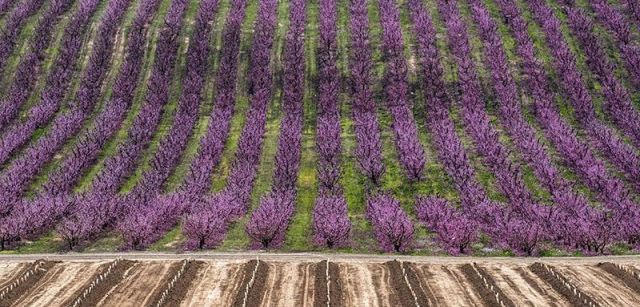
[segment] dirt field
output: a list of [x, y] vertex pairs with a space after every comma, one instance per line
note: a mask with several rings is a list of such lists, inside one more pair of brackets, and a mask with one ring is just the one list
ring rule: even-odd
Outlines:
[[[180, 260], [180, 254], [164, 258], [148, 255], [115, 262], [104, 257], [78, 256], [38, 262], [18, 257], [0, 257], [0, 306], [63, 306], [78, 301], [78, 306], [92, 305], [105, 306], [156, 306], [159, 302], [166, 306], [418, 306], [589, 306], [586, 302], [600, 306], [636, 306], [640, 300], [638, 268], [640, 264], [640, 258], [557, 258], [523, 259], [398, 257], [400, 261], [385, 258], [348, 256], [329, 258], [329, 264], [314, 257], [283, 257], [264, 255], [257, 261], [251, 258], [196, 256], [188, 261]], [[38, 263], [48, 264], [39, 268], [42, 274], [25, 276]], [[18, 293], [10, 292], [17, 287], [25, 290]]]

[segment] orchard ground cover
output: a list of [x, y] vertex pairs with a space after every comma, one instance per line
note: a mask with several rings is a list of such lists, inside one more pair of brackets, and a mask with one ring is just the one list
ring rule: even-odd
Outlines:
[[396, 252], [420, 255], [445, 254], [504, 255], [586, 255], [636, 252], [640, 244], [640, 179], [638, 58], [640, 30], [633, 1], [415, 0], [325, 0], [303, 1], [267, 0], [53, 0], [2, 2], [0, 22], [4, 39], [0, 52], [0, 105], [5, 106], [0, 115], [0, 234], [4, 254], [75, 250], [84, 251], [213, 249], [231, 251], [261, 248], [280, 251]]

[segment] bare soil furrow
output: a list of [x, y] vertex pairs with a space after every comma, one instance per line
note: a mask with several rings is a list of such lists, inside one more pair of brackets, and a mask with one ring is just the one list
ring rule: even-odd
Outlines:
[[436, 306], [436, 300], [434, 295], [429, 288], [424, 285], [418, 277], [414, 270], [416, 270], [415, 265], [416, 264], [404, 262], [403, 264], [405, 272], [407, 282], [410, 284], [417, 299], [418, 304], [421, 306]]
[[[461, 299], [465, 303], [451, 304], [458, 306], [484, 306], [478, 292], [474, 291], [468, 284], [468, 280], [465, 278], [463, 273], [455, 266], [442, 266], [441, 268], [445, 275], [439, 278], [442, 278], [438, 281], [446, 284], [448, 289], [445, 289], [440, 295], [448, 300], [457, 300]], [[455, 288], [451, 287], [455, 284]], [[448, 301], [445, 305], [449, 305]]]
[[606, 274], [595, 265], [569, 265], [557, 266], [557, 271], [561, 273], [568, 281], [594, 300], [598, 305], [605, 306], [636, 306], [639, 298], [637, 293], [623, 284], [615, 277], [609, 274]]
[[397, 293], [393, 288], [391, 284], [391, 273], [388, 267], [384, 264], [372, 263], [374, 264], [368, 264], [369, 269], [372, 274], [372, 280], [375, 287], [379, 305], [382, 306], [401, 306], [400, 298]]
[[269, 271], [268, 264], [262, 261], [256, 260], [251, 260], [245, 265], [241, 283], [232, 306], [237, 307], [256, 306], [260, 306], [263, 299], [266, 281], [269, 276]]
[[538, 278], [532, 273], [521, 266], [510, 264], [500, 265], [484, 264], [483, 267], [492, 277], [495, 282], [504, 292], [506, 296], [510, 298], [517, 306], [537, 306], [560, 307], [570, 306], [564, 297], [555, 291], [543, 281]]
[[555, 267], [541, 263], [535, 263], [529, 266], [529, 268], [533, 273], [553, 287], [553, 289], [561, 294], [574, 306], [582, 306], [587, 307], [598, 306], [594, 299], [589, 296], [572, 284], [571, 284], [567, 278], [560, 273], [558, 271]]
[[[313, 276], [315, 269], [315, 264], [308, 262], [291, 263], [283, 262], [269, 262], [269, 276], [266, 281], [264, 295], [260, 306], [268, 307], [275, 306], [290, 306], [311, 307], [313, 304], [313, 289], [308, 286], [314, 287]], [[311, 275], [310, 279], [307, 275]]]
[[173, 262], [165, 262], [151, 261], [153, 262], [137, 263], [131, 267], [127, 273], [125, 278], [106, 294], [104, 298], [97, 306], [116, 306], [131, 307], [143, 305], [148, 301], [154, 289], [158, 287], [162, 278], [167, 272]]
[[[286, 291], [280, 287], [284, 286], [285, 273], [281, 271], [284, 267], [279, 263], [270, 262], [268, 264], [270, 268], [268, 276], [265, 279], [264, 291], [261, 296], [260, 306], [263, 307], [279, 306], [280, 299]], [[295, 304], [292, 297], [290, 299], [290, 303]]]
[[338, 307], [345, 306], [344, 302], [342, 284], [339, 275], [339, 266], [335, 263], [327, 261], [323, 261], [315, 265], [314, 297], [314, 307]]
[[200, 271], [193, 285], [189, 290], [184, 301], [179, 305], [184, 307], [191, 306], [212, 306], [216, 304], [227, 306], [231, 306], [234, 301], [235, 295], [241, 287], [243, 269], [243, 264], [236, 262], [207, 262], [207, 266]]
[[630, 271], [619, 265], [608, 262], [598, 264], [598, 267], [617, 278], [624, 284], [628, 287], [632, 289], [637, 293], [640, 294], [640, 278]]
[[18, 275], [28, 264], [22, 263], [9, 262], [7, 263], [0, 263], [0, 289], [2, 289], [9, 283], [11, 279]]
[[53, 268], [57, 273], [51, 275], [52, 278], [48, 278], [39, 283], [37, 290], [31, 291], [29, 295], [22, 298], [19, 305], [24, 306], [62, 306], [64, 302], [86, 284], [90, 283], [93, 275], [105, 262], [94, 262], [90, 263], [77, 262], [65, 264], [64, 267], [60, 264]]
[[418, 306], [417, 299], [413, 289], [410, 288], [408, 283], [403, 272], [402, 262], [397, 261], [390, 261], [385, 263], [385, 265], [389, 271], [390, 275], [390, 286], [393, 290], [397, 296], [399, 301], [400, 306], [413, 307]]
[[315, 289], [316, 288], [315, 275], [317, 264], [315, 263], [305, 263], [299, 266], [299, 272], [300, 276], [302, 276], [300, 284], [301, 290], [302, 288], [301, 295], [302, 295], [301, 300], [304, 304], [305, 307], [310, 307], [314, 306], [315, 298], [316, 300]]
[[173, 266], [178, 268], [167, 274], [165, 279], [160, 283], [161, 287], [157, 288], [156, 291], [149, 302], [148, 306], [177, 306], [181, 303], [197, 275], [197, 272], [204, 267], [204, 263], [200, 261], [186, 260]]
[[15, 275], [12, 279], [8, 281], [2, 289], [0, 289], [0, 307], [9, 306], [18, 301], [28, 293], [47, 275], [57, 262], [39, 260], [20, 270], [20, 274]]
[[102, 265], [94, 274], [90, 280], [90, 282], [79, 289], [64, 304], [66, 306], [81, 307], [96, 306], [118, 283], [122, 281], [128, 271], [135, 263], [134, 261], [118, 259], [112, 262]]
[[486, 306], [505, 307], [515, 307], [515, 305], [511, 299], [507, 297], [503, 291], [498, 286], [491, 276], [481, 267], [480, 267], [475, 263], [470, 264], [465, 264], [459, 267], [464, 274], [471, 284], [471, 285], [479, 294]]
[[[583, 260], [545, 258], [544, 264], [529, 259], [496, 261], [478, 259], [477, 263], [456, 258], [448, 263], [444, 261], [401, 261], [352, 259], [333, 261], [301, 259], [260, 261], [254, 260], [246, 262], [238, 259], [218, 260], [194, 255], [190, 260], [167, 259], [110, 261], [97, 259], [67, 261], [59, 263], [47, 262], [51, 267], [37, 280], [3, 306], [79, 306], [83, 305], [125, 307], [152, 306], [194, 306], [308, 307], [363, 306], [367, 307], [406, 306], [542, 306], [555, 307], [584, 306], [636, 306], [640, 293], [640, 281], [635, 274], [636, 259], [603, 259]], [[11, 260], [0, 264], [0, 273], [5, 277], [4, 284], [26, 279], [22, 277], [36, 264]], [[261, 259], [270, 257], [266, 252]]]
[[375, 307], [380, 306], [377, 297], [377, 292], [384, 291], [386, 290], [377, 290], [374, 285], [372, 279], [371, 272], [364, 263], [339, 263], [338, 278], [342, 286], [343, 294], [343, 301], [345, 306], [368, 306]]

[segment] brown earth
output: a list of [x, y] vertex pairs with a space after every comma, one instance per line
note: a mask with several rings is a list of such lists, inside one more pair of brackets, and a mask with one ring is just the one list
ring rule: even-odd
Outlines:
[[30, 290], [28, 294], [23, 296], [12, 305], [17, 306], [59, 306], [74, 296], [76, 292], [90, 282], [94, 274], [106, 261], [88, 263], [84, 262], [80, 262], [60, 263], [53, 267], [40, 281], [37, 285]]
[[[149, 306], [176, 306], [180, 304], [197, 275], [197, 273], [204, 265], [204, 263], [200, 261], [187, 261], [184, 272], [176, 280], [174, 286], [169, 289], [168, 286], [169, 281], [173, 279], [182, 265], [180, 262], [173, 266], [177, 269], [170, 270], [170, 273], [165, 275], [161, 284], [163, 287], [159, 287], [148, 305]], [[160, 305], [159, 300], [162, 294], [166, 290], [168, 290], [166, 298]]]
[[609, 274], [607, 274], [597, 267], [597, 264], [579, 266], [570, 264], [565, 266], [556, 266], [558, 271], [572, 284], [582, 291], [596, 302], [599, 306], [638, 306], [639, 296], [635, 291], [629, 288], [617, 278]]
[[460, 268], [470, 285], [479, 295], [483, 303], [483, 305], [491, 307], [500, 307], [500, 303], [491, 290], [489, 286], [485, 286], [482, 279], [476, 272], [471, 264], [463, 264]]
[[343, 286], [339, 278], [339, 266], [335, 263], [329, 261], [329, 277], [331, 282], [330, 285], [330, 291], [331, 307], [340, 307], [345, 306], [343, 303], [344, 300], [343, 295]]
[[566, 307], [570, 306], [569, 302], [559, 293], [555, 291], [552, 287], [536, 276], [529, 270], [520, 266], [509, 264], [502, 265], [490, 264], [484, 264], [483, 267], [492, 277], [500, 289], [518, 306], [528, 306], [535, 307], [539, 306], [560, 307]]
[[[611, 262], [614, 266], [621, 265], [627, 270], [639, 265], [640, 259], [626, 258], [621, 261], [614, 259], [577, 259], [543, 258], [545, 264], [552, 266], [557, 277], [536, 273], [537, 264], [530, 267], [533, 259], [475, 260], [477, 265], [465, 258], [450, 258], [449, 262], [437, 257], [432, 261], [423, 261], [419, 258], [400, 257], [401, 261], [367, 258], [328, 258], [331, 302], [328, 306], [415, 306], [416, 298], [420, 306], [489, 306], [484, 298], [494, 298], [496, 292], [516, 306], [579, 306], [580, 302], [574, 299], [575, 293], [562, 290], [562, 281], [576, 287], [582, 297], [598, 306], [634, 306], [638, 300], [638, 293], [619, 272], [612, 274], [602, 262]], [[247, 285], [259, 263], [254, 282], [249, 288], [246, 306], [300, 306], [304, 307], [327, 306], [327, 262], [316, 258], [285, 260], [265, 253], [259, 262], [191, 256], [196, 260], [189, 265], [167, 297], [166, 306], [242, 306]], [[102, 291], [95, 287], [91, 293], [97, 293], [90, 303], [94, 306], [145, 306], [156, 305], [158, 293], [162, 293], [183, 262], [176, 257], [165, 260], [159, 259], [149, 260], [139, 259], [124, 270], [118, 269], [120, 277], [112, 279]], [[68, 306], [112, 262], [103, 260], [83, 259], [57, 263], [19, 296], [4, 306]], [[20, 276], [33, 263], [13, 260], [0, 262], [0, 285], [6, 285]], [[486, 279], [493, 292], [483, 292], [478, 286], [486, 289], [483, 280], [479, 286], [472, 276]]]
[[314, 294], [314, 307], [327, 307], [330, 302], [330, 299], [328, 293], [327, 281], [331, 278], [327, 278], [327, 267], [329, 264], [329, 262], [325, 260], [315, 265], [315, 276], [314, 283], [315, 281]]
[[[313, 307], [324, 307], [328, 306], [333, 307], [339, 307], [344, 306], [342, 294], [342, 285], [339, 276], [339, 268], [337, 264], [326, 260], [319, 263], [315, 264], [314, 295]], [[329, 287], [327, 287], [327, 282], [329, 280]], [[327, 272], [328, 274], [328, 280], [327, 279]]]
[[171, 265], [166, 273], [159, 277], [159, 281], [157, 285], [153, 290], [150, 298], [145, 302], [145, 306], [157, 306], [158, 303], [162, 295], [162, 292], [168, 288], [168, 284], [172, 278], [174, 278], [185, 262], [181, 261], [182, 262], [175, 262]]
[[[242, 275], [242, 281], [234, 300], [233, 306], [237, 307], [256, 306], [260, 306], [264, 296], [263, 292], [268, 276], [269, 269], [267, 263], [257, 260], [251, 260], [244, 267]], [[247, 288], [249, 292], [245, 292]]]
[[56, 262], [39, 260], [31, 264], [22, 268], [19, 273], [12, 278], [3, 283], [5, 286], [0, 291], [5, 293], [0, 301], [0, 306], [10, 306], [26, 294], [37, 285], [40, 280], [58, 263]]
[[108, 292], [100, 302], [96, 306], [119, 306], [126, 307], [143, 306], [150, 300], [151, 296], [157, 288], [161, 287], [161, 282], [171, 266], [176, 262], [174, 261], [169, 262], [165, 261], [149, 261], [144, 263], [138, 262], [131, 267], [121, 282]]
[[[562, 294], [573, 306], [580, 306], [589, 307], [595, 304], [594, 299], [583, 292], [574, 285], [553, 266], [547, 266], [556, 273], [555, 275], [545, 268], [544, 264], [538, 263], [534, 263], [529, 267], [531, 271], [550, 285], [558, 292]], [[575, 291], [573, 291], [566, 286], [570, 284]]]
[[636, 293], [640, 294], [640, 281], [637, 277], [614, 264], [609, 262], [607, 262], [598, 264], [598, 267], [621, 280], [625, 285], [631, 289], [633, 289]]
[[7, 286], [12, 279], [17, 275], [21, 274], [23, 268], [31, 264], [27, 263], [20, 263], [10, 262], [8, 263], [0, 263], [0, 290]]
[[395, 260], [384, 263], [390, 274], [390, 285], [394, 291], [398, 298], [400, 305], [397, 306], [416, 307], [416, 300], [405, 279], [402, 270], [401, 266], [401, 262]]
[[455, 265], [422, 265], [416, 265], [420, 270], [416, 270], [416, 274], [425, 282], [435, 295], [437, 304], [448, 306], [483, 306], [481, 298], [477, 294], [469, 285], [467, 281]]
[[[73, 305], [78, 298], [83, 297], [81, 301], [77, 306], [84, 307], [96, 306], [107, 294], [112, 289], [118, 284], [120, 283], [125, 276], [127, 272], [135, 263], [134, 261], [126, 260], [121, 260], [114, 264], [109, 274], [108, 269], [113, 263], [109, 263], [103, 264], [94, 274], [85, 285], [77, 290], [64, 305]], [[100, 274], [106, 274], [103, 280], [98, 282]], [[96, 281], [95, 285], [91, 290], [90, 287], [92, 282]], [[84, 297], [85, 290], [89, 290], [88, 294]]]
[[268, 276], [266, 279], [261, 304], [256, 306], [266, 307], [277, 306], [291, 306], [312, 307], [314, 303], [315, 293], [314, 294], [315, 282], [315, 263], [311, 262], [296, 263], [280, 262], [262, 262], [267, 264], [269, 269]]
[[240, 277], [243, 272], [243, 262], [205, 262], [205, 267], [201, 269], [192, 284], [192, 286], [187, 293], [184, 300], [180, 305], [184, 307], [193, 306], [213, 306], [217, 304], [228, 306], [232, 304], [236, 294], [239, 290], [242, 280]]
[[421, 306], [436, 306], [436, 301], [435, 296], [430, 289], [424, 283], [418, 276], [415, 271], [417, 269], [414, 263], [404, 263], [406, 275], [409, 282], [416, 295], [418, 302]]

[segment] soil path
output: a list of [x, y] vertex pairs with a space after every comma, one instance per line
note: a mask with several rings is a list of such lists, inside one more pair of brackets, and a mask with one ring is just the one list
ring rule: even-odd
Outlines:
[[556, 266], [557, 270], [561, 273], [575, 286], [587, 294], [602, 306], [638, 306], [639, 296], [633, 290], [629, 288], [612, 275], [603, 272], [594, 265], [584, 265], [582, 266], [568, 265], [566, 266]]
[[439, 306], [482, 306], [480, 298], [477, 295], [468, 285], [464, 275], [453, 266], [437, 265], [423, 265], [415, 264], [416, 269], [415, 272], [434, 295]]
[[206, 262], [204, 267], [200, 271], [189, 290], [184, 301], [179, 305], [184, 307], [191, 306], [212, 306], [216, 304], [223, 306], [231, 306], [233, 302], [236, 293], [240, 287], [241, 279], [239, 276], [241, 275], [244, 262], [234, 261], [236, 262]]
[[370, 271], [365, 263], [354, 264], [350, 263], [339, 263], [339, 279], [342, 285], [344, 302], [344, 306], [368, 306], [375, 307], [380, 306], [378, 299], [378, 295], [383, 292], [389, 292], [383, 289], [377, 289], [374, 284], [372, 278], [372, 271]]
[[0, 261], [0, 289], [2, 289], [11, 282], [14, 277], [21, 273], [24, 268], [30, 264], [24, 263], [11, 262], [1, 263]]
[[96, 262], [94, 263], [68, 263], [55, 265], [32, 287], [17, 300], [13, 302], [12, 306], [60, 306], [69, 296], [74, 294], [79, 289], [90, 280], [91, 277], [101, 265], [107, 262]]
[[126, 277], [103, 298], [98, 304], [98, 306], [120, 306], [125, 307], [144, 306], [156, 288], [160, 286], [160, 282], [174, 262], [164, 262], [152, 261], [154, 262], [137, 263], [128, 271]]
[[518, 306], [539, 306], [562, 307], [567, 307], [572, 306], [563, 297], [535, 275], [521, 266], [513, 265], [500, 265], [492, 264], [483, 266], [486, 270], [493, 278], [496, 283], [511, 300]]

